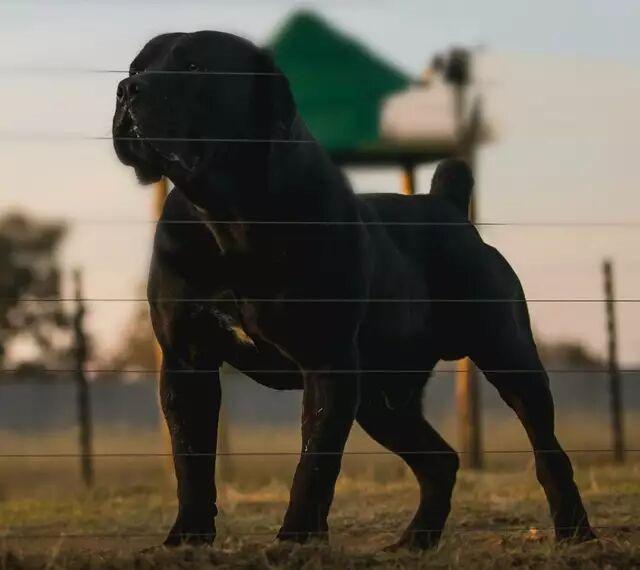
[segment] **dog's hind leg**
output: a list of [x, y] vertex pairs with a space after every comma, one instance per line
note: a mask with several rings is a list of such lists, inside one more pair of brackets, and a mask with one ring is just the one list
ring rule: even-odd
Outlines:
[[502, 398], [515, 412], [523, 424], [534, 450], [537, 477], [545, 491], [554, 523], [557, 539], [589, 540], [595, 537], [590, 525], [579, 491], [574, 481], [571, 463], [567, 455], [556, 438], [554, 424], [554, 405], [547, 375], [540, 360], [530, 332], [520, 331], [520, 333], [502, 335], [489, 346], [484, 342], [480, 342], [480, 349], [470, 356], [483, 371], [487, 378], [498, 390]]
[[355, 348], [347, 350], [344, 356], [332, 359], [330, 367], [323, 370], [314, 365], [304, 372], [304, 385], [302, 413], [302, 450], [291, 488], [290, 500], [278, 538], [282, 540], [304, 542], [311, 538], [324, 539], [328, 538], [327, 518], [334, 495], [335, 483], [340, 470], [343, 450], [356, 413], [359, 393], [358, 362]]
[[[398, 542], [393, 547], [431, 548], [437, 545], [450, 510], [450, 502], [459, 464], [458, 455], [425, 419], [422, 413], [422, 386], [407, 390], [408, 396], [405, 401], [390, 402], [377, 382], [367, 382], [374, 379], [365, 377], [363, 381], [362, 401], [357, 414], [357, 421], [375, 441], [401, 457], [410, 468], [418, 480], [420, 488], [420, 503], [413, 519]], [[396, 385], [406, 379], [401, 376], [393, 380]], [[410, 385], [411, 379], [407, 378]]]

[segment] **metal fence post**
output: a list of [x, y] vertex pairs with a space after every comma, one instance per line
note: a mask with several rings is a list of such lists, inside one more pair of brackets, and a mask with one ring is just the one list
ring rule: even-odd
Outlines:
[[625, 458], [624, 443], [623, 409], [621, 389], [621, 380], [618, 363], [617, 350], [617, 336], [614, 283], [612, 262], [608, 259], [603, 262], [604, 287], [607, 324], [609, 381], [610, 404], [614, 455], [615, 462], [623, 463]]
[[89, 387], [85, 367], [88, 354], [88, 343], [84, 325], [85, 307], [83, 299], [82, 272], [77, 268], [73, 273], [73, 278], [75, 293], [75, 309], [73, 317], [74, 345], [74, 367], [77, 390], [77, 403], [81, 472], [84, 484], [88, 487], [92, 487], [94, 480], [93, 451], [92, 435], [93, 431]]

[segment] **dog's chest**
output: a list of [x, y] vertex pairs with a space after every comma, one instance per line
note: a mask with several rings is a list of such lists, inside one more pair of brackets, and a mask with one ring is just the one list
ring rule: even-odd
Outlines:
[[216, 242], [222, 253], [234, 252], [243, 253], [248, 251], [249, 247], [246, 225], [239, 221], [235, 221], [227, 216], [219, 220], [211, 216], [209, 212], [203, 208], [194, 204], [194, 206], [201, 218], [212, 234]]
[[208, 226], [215, 238], [218, 245], [223, 253], [233, 252], [244, 253], [249, 250], [246, 228], [240, 223], [217, 223], [209, 222]]

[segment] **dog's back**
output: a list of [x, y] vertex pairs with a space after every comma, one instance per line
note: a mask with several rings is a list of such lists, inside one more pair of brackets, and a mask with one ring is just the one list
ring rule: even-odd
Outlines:
[[434, 194], [408, 196], [397, 194], [384, 194], [359, 194], [363, 204], [363, 218], [366, 222], [381, 226], [383, 232], [389, 236], [399, 251], [417, 263], [427, 263], [433, 255], [441, 256], [444, 249], [465, 249], [476, 244], [481, 245], [482, 241], [474, 226], [470, 223], [458, 204], [442, 193]]

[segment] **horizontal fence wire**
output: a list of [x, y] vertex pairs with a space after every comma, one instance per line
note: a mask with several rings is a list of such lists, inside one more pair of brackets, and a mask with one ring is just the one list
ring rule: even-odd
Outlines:
[[[110, 452], [86, 454], [73, 452], [65, 453], [0, 453], [0, 459], [72, 459], [86, 457], [119, 459], [124, 458], [189, 457], [254, 457], [258, 458], [269, 457], [328, 456], [394, 456], [398, 455], [413, 456], [467, 455], [475, 452], [463, 450], [459, 451], [450, 449], [448, 450], [428, 450], [420, 451], [412, 450], [395, 452], [382, 450], [360, 451], [329, 451], [325, 452], [299, 451], [258, 451], [202, 453], [195, 452], [174, 454], [170, 452]], [[596, 454], [613, 453], [617, 450], [610, 448], [603, 448], [599, 449], [543, 449], [539, 450], [525, 449], [502, 450], [498, 449], [483, 450], [482, 454], [494, 455], [549, 454]], [[626, 453], [640, 453], [640, 448], [628, 448], [623, 450]]]
[[196, 70], [171, 70], [153, 69], [143, 70], [112, 68], [65, 67], [1, 67], [0, 74], [23, 74], [28, 75], [32, 74], [69, 75], [101, 75], [124, 74], [128, 75], [132, 73], [135, 75], [194, 75], [217, 76], [243, 77], [266, 76], [287, 78], [286, 74], [281, 72], [257, 71], [229, 71], [198, 69]]
[[[161, 372], [181, 374], [205, 374], [220, 373], [224, 374], [300, 374], [302, 370], [294, 369], [227, 369], [223, 368], [195, 369], [158, 369], [151, 368], [129, 369], [103, 368], [86, 368], [84, 372], [92, 374], [157, 374]], [[446, 375], [461, 372], [473, 372], [475, 368], [453, 368], [436, 370], [422, 369], [345, 369], [327, 370], [323, 369], [313, 370], [303, 370], [307, 373], [326, 374], [415, 374]], [[559, 374], [590, 374], [597, 375], [610, 374], [610, 369], [597, 369], [575, 368], [551, 369], [538, 368], [534, 369], [480, 369], [483, 373], [500, 374], [529, 374], [536, 373]], [[36, 369], [34, 373], [43, 375], [54, 374], [76, 373], [78, 368], [58, 368], [56, 369]], [[18, 374], [26, 372], [21, 368], [6, 368], [0, 370], [0, 376], [4, 374]], [[640, 368], [622, 368], [615, 371], [621, 374], [635, 374], [640, 373]]]
[[76, 219], [64, 218], [65, 222], [74, 225], [202, 225], [216, 224], [214, 225], [303, 226], [356, 226], [445, 227], [467, 227], [471, 226], [490, 227], [626, 227], [634, 228], [640, 226], [640, 221], [606, 221], [602, 222], [594, 221], [496, 221], [474, 222], [469, 221], [461, 222], [426, 222], [384, 221], [380, 220], [372, 221], [347, 221], [313, 220], [222, 220], [207, 219], [189, 220], [145, 219], [134, 220], [98, 219]]
[[105, 74], [124, 74], [128, 75], [133, 72], [136, 75], [202, 75], [221, 76], [240, 77], [246, 76], [250, 77], [261, 76], [286, 77], [285, 73], [279, 72], [251, 71], [230, 71], [208, 70], [138, 70], [111, 68], [53, 67], [44, 68], [30, 67], [4, 67], [0, 69], [0, 74], [49, 74], [54, 75], [59, 74], [63, 75], [74, 74], [82, 75]]
[[322, 143], [315, 139], [275, 139], [208, 137], [152, 137], [130, 136], [93, 135], [40, 133], [35, 132], [22, 134], [13, 132], [0, 132], [0, 142], [85, 142], [89, 141], [102, 142], [125, 141], [148, 142], [183, 142], [213, 144], [270, 144], [274, 143], [281, 144], [305, 144], [322, 146]]
[[[8, 540], [51, 539], [86, 539], [90, 538], [103, 539], [156, 538], [167, 536], [168, 531], [158, 531], [144, 532], [138, 531], [113, 533], [115, 532], [91, 533], [33, 533], [23, 532], [19, 534], [13, 534], [6, 532], [0, 534], [0, 539]], [[579, 531], [583, 527], [563, 527], [537, 526], [533, 524], [529, 526], [499, 526], [495, 525], [479, 526], [454, 526], [448, 525], [444, 530], [444, 534], [453, 533], [471, 533], [492, 532], [525, 533], [546, 531], [550, 532], [561, 531]], [[267, 530], [243, 531], [230, 528], [223, 529], [225, 533], [231, 533], [240, 536], [271, 536], [279, 529], [274, 524], [274, 530]], [[632, 532], [640, 530], [640, 525], [630, 524], [620, 524], [616, 525], [590, 525], [593, 530], [614, 530]], [[443, 529], [415, 529], [412, 533], [428, 533], [443, 532]], [[384, 529], [376, 528], [375, 531], [385, 534], [395, 534], [397, 529]], [[211, 537], [211, 533], [187, 533], [192, 537]], [[330, 530], [311, 533], [315, 536], [325, 536], [331, 534]], [[287, 534], [308, 534], [308, 531], [292, 531]]]
[[32, 133], [27, 133], [23, 134], [0, 131], [0, 140], [17, 142], [38, 140], [43, 142], [54, 141], [112, 141], [116, 140], [123, 141], [172, 142], [191, 142], [214, 143], [264, 144], [271, 143], [296, 144], [312, 144], [319, 145], [320, 143], [313, 139], [268, 139], [246, 138], [190, 137], [152, 137], [122, 136], [114, 137], [110, 135], [86, 135], [70, 134]]
[[73, 297], [48, 297], [36, 298], [2, 297], [0, 302], [7, 303], [21, 302], [26, 303], [43, 303], [76, 302], [80, 300], [87, 302], [138, 302], [169, 303], [228, 303], [235, 304], [240, 302], [251, 303], [326, 303], [389, 303], [393, 304], [416, 303], [463, 303], [467, 304], [480, 303], [495, 304], [506, 303], [630, 303], [640, 303], [640, 298], [622, 298], [618, 299], [594, 298], [543, 298], [529, 299], [485, 298], [476, 299], [468, 298], [451, 299], [429, 298], [278, 298], [241, 298], [237, 299], [228, 297], [178, 298], [155, 298], [149, 299], [141, 297], [137, 298], [119, 297], [84, 297], [80, 299]]

